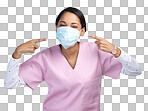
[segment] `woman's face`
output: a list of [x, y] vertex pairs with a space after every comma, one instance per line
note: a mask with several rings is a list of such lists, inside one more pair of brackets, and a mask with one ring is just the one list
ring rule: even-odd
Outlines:
[[[69, 12], [65, 12], [61, 17], [56, 28], [56, 32], [57, 30], [57, 28], [60, 27], [68, 26], [78, 30], [80, 31], [81, 29], [81, 24], [79, 18], [74, 14]], [[80, 34], [82, 37], [84, 35], [85, 31], [84, 26]]]

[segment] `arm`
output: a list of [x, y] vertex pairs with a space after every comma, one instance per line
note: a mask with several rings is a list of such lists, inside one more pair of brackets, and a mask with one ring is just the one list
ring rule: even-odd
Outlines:
[[[123, 74], [137, 76], [135, 75], [140, 75], [142, 73], [141, 69], [136, 60], [126, 53], [120, 48], [117, 47], [117, 52], [114, 56], [116, 60], [117, 59], [120, 63], [121, 62], [123, 70], [122, 68], [121, 71]], [[114, 45], [109, 42], [103, 38], [97, 36], [91, 35], [89, 34], [88, 36], [93, 38], [98, 40], [94, 42], [96, 43], [98, 48], [101, 50], [112, 54], [112, 50], [114, 49]]]
[[142, 72], [140, 67], [137, 62], [135, 58], [132, 57], [125, 52], [120, 48], [118, 46], [117, 50], [117, 54], [113, 56], [116, 57], [114, 58], [121, 62], [123, 67], [122, 68], [121, 73], [125, 74], [126, 75], [136, 76], [141, 74]]
[[13, 58], [12, 53], [10, 59], [10, 60], [7, 66], [7, 69], [6, 74], [4, 80], [4, 87], [9, 89], [13, 89], [18, 87], [22, 85], [25, 85], [25, 83], [22, 78], [18, 75], [19, 65], [21, 58], [17, 59]]
[[[35, 85], [38, 85], [43, 79], [39, 76], [36, 74], [42, 74], [41, 69], [37, 69], [41, 66], [39, 64], [37, 65], [35, 60], [33, 59], [39, 56], [37, 55], [41, 54], [39, 53], [37, 54], [33, 57], [23, 63], [19, 65], [19, 63], [21, 59], [21, 55], [24, 53], [34, 53], [36, 49], [40, 48], [39, 47], [36, 43], [47, 40], [46, 38], [41, 38], [43, 39], [37, 39], [28, 41], [20, 45], [16, 48], [14, 53], [12, 54], [9, 62], [7, 66], [7, 70], [6, 75], [4, 81], [4, 87], [7, 88], [16, 88], [21, 85], [25, 84], [28, 85], [27, 83], [31, 84], [31, 87], [35, 88]], [[31, 75], [37, 78], [30, 79], [29, 77], [31, 76], [27, 77], [26, 78], [27, 74], [24, 74], [28, 71], [30, 71]], [[36, 66], [37, 67], [32, 67], [32, 66]], [[33, 63], [31, 62], [34, 61]], [[41, 71], [39, 72], [36, 71]], [[28, 63], [30, 64], [27, 64]], [[32, 68], [29, 68], [30, 67]]]

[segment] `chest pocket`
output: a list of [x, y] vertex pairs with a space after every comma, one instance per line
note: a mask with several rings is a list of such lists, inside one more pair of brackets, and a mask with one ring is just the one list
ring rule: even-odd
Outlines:
[[101, 81], [101, 77], [98, 77], [90, 81], [85, 82], [84, 85], [82, 92], [83, 97], [83, 101], [82, 105], [84, 106], [84, 110], [87, 109], [88, 110], [89, 109], [93, 110], [91, 109], [96, 109], [94, 110], [98, 109], [99, 111], [100, 103], [100, 95]]

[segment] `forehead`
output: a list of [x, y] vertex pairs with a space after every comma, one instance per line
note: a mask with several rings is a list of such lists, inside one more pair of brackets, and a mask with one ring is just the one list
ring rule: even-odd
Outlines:
[[[80, 24], [80, 20], [78, 16], [70, 12], [65, 12], [60, 18], [59, 22], [62, 21], [65, 21], [66, 23], [70, 23], [74, 22]], [[62, 22], [62, 23], [63, 23], [64, 22]]]

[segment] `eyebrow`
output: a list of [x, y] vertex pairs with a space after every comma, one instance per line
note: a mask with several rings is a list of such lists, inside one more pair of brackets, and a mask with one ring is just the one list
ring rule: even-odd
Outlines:
[[[77, 25], [79, 24], [74, 22], [71, 24], [77, 24]], [[62, 22], [67, 23], [64, 21], [59, 21]]]

